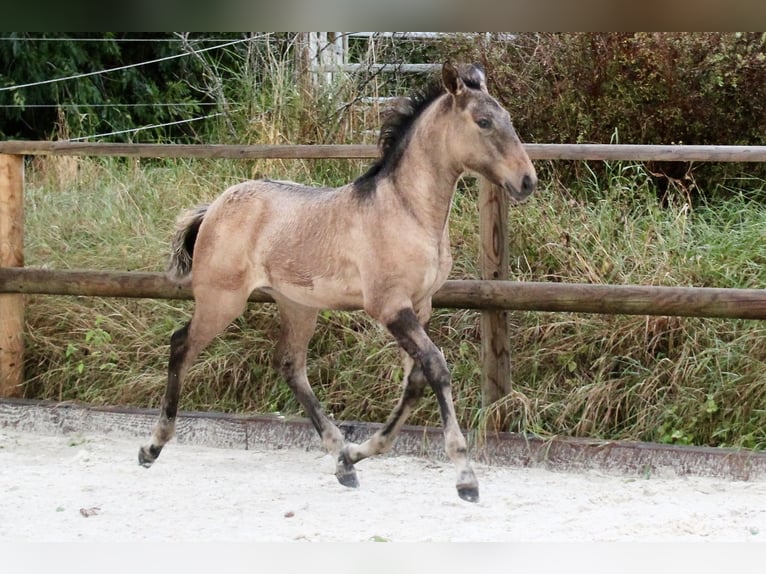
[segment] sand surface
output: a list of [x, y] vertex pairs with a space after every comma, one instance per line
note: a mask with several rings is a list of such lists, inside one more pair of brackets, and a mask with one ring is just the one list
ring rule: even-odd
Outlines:
[[357, 464], [361, 487], [352, 491], [339, 485], [333, 475], [333, 464], [321, 451], [296, 449], [231, 450], [170, 443], [152, 469], [139, 467], [136, 457], [140, 441], [96, 435], [43, 435], [0, 429], [0, 541], [109, 541], [130, 542], [153, 541], [490, 541], [511, 542], [534, 541], [766, 541], [766, 484], [705, 478], [631, 478], [593, 473], [563, 473], [538, 469], [475, 465], [482, 495], [479, 504], [466, 503], [456, 496], [452, 465], [414, 457], [389, 455]]

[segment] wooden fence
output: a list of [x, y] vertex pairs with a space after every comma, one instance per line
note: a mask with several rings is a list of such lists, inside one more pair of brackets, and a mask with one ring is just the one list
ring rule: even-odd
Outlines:
[[[340, 158], [345, 159], [374, 158], [377, 154], [376, 146], [366, 145], [182, 145], [7, 141], [0, 143], [0, 397], [20, 396], [22, 391], [23, 361], [24, 294], [38, 294], [182, 299], [191, 297], [190, 291], [173, 284], [161, 273], [90, 271], [61, 271], [23, 267], [23, 161], [25, 155], [57, 155], [116, 156], [159, 158], [320, 159]], [[484, 180], [480, 185], [479, 231], [481, 239], [481, 280], [449, 280], [434, 297], [434, 307], [480, 309], [482, 314], [482, 399], [486, 405], [507, 394], [511, 390], [509, 332], [507, 312], [511, 310], [766, 319], [766, 290], [757, 289], [660, 287], [632, 285], [621, 286], [508, 281], [507, 222], [508, 206], [503, 192]], [[766, 162], [766, 146], [689, 146], [526, 144], [531, 160], [588, 160]], [[255, 292], [250, 301], [264, 302], [271, 301], [267, 294]]]

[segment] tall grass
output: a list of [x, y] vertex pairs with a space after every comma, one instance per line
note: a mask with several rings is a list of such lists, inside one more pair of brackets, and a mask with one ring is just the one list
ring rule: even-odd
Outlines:
[[[461, 426], [480, 428], [494, 418], [508, 430], [559, 435], [762, 448], [766, 442], [766, 326], [756, 321], [524, 312], [511, 313], [514, 391], [498, 405], [481, 408], [479, 315], [475, 311], [438, 309], [430, 328], [452, 369], [455, 401]], [[509, 246], [514, 280], [681, 286], [763, 287], [766, 283], [766, 207], [752, 198], [762, 197], [766, 182], [754, 179], [730, 182], [726, 201], [691, 203], [683, 190], [669, 190], [660, 197], [642, 165], [616, 161], [593, 169], [582, 163], [583, 179], [566, 186], [556, 179], [556, 164], [540, 164], [541, 188], [528, 204], [511, 208]], [[174, 218], [183, 209], [215, 197], [227, 186], [246, 177], [266, 176], [325, 185], [343, 184], [362, 171], [365, 161], [300, 161], [153, 160], [38, 158], [28, 166], [26, 198], [26, 264], [63, 268], [158, 271], [164, 269]], [[190, 318], [191, 302], [32, 296], [28, 297], [24, 389], [27, 397], [157, 407], [164, 391], [170, 334]], [[359, 312], [322, 312], [309, 351], [309, 377], [321, 402], [336, 419], [378, 421], [385, 419], [399, 397], [402, 373], [397, 349], [386, 331]], [[181, 396], [181, 409], [302, 414], [299, 405], [269, 363], [279, 327], [274, 305], [252, 305], [203, 354], [191, 370]], [[242, 142], [257, 143], [361, 141], [378, 125], [376, 109], [352, 104], [362, 94], [358, 85], [342, 85], [309, 101], [298, 90], [283, 60], [269, 60], [268, 89], [249, 83], [252, 105], [243, 116], [230, 118]], [[451, 234], [455, 259], [452, 278], [478, 278], [478, 193], [472, 178], [460, 180], [452, 211]], [[437, 404], [429, 393], [410, 418], [414, 424], [440, 425]]]
[[[766, 326], [757, 321], [522, 312], [511, 313], [514, 392], [500, 405], [481, 408], [478, 313], [472, 311], [439, 309], [433, 315], [432, 334], [452, 367], [458, 416], [464, 426], [480, 426], [506, 408], [511, 414], [502, 422], [508, 429], [542, 434], [754, 447], [764, 446], [766, 422]], [[621, 163], [610, 165], [606, 176], [584, 181], [581, 188], [565, 189], [546, 182], [529, 204], [511, 208], [509, 246], [514, 280], [728, 287], [760, 287], [766, 284], [766, 208], [743, 193], [727, 202], [691, 206], [682, 195], [660, 201], [640, 165]], [[75, 170], [62, 177], [53, 157], [31, 165], [26, 188], [26, 264], [52, 267], [158, 271], [164, 268], [173, 221], [180, 209], [211, 198], [249, 171], [242, 165], [204, 161], [149, 162], [146, 166], [114, 159], [79, 160]], [[43, 296], [29, 296], [27, 315], [26, 396], [31, 397], [157, 407], [164, 389], [169, 335], [190, 317], [191, 302]], [[383, 420], [398, 398], [401, 379], [398, 350], [383, 329], [359, 312], [324, 312], [310, 347], [309, 376], [321, 401], [337, 419]], [[269, 363], [279, 325], [273, 305], [253, 305], [208, 349], [192, 369], [182, 395], [181, 408], [301, 414], [300, 407]], [[462, 180], [454, 204], [451, 229], [456, 258], [452, 277], [477, 278], [478, 240], [477, 189], [471, 179]], [[430, 395], [412, 416], [413, 424], [439, 425], [438, 410]], [[274, 167], [271, 177], [293, 176]]]

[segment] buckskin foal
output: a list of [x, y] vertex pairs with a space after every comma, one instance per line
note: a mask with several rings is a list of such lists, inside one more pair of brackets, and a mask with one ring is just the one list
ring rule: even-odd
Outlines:
[[[354, 464], [365, 458], [388, 451], [412, 409], [429, 385], [436, 395], [444, 428], [445, 449], [457, 472], [457, 492], [462, 499], [474, 502], [479, 498], [478, 482], [468, 459], [467, 444], [455, 417], [447, 362], [427, 334], [432, 295], [445, 283], [452, 264], [448, 228], [451, 203], [459, 176], [467, 171], [478, 173], [505, 190], [512, 201], [524, 201], [536, 188], [537, 174], [514, 129], [508, 112], [488, 93], [483, 69], [473, 65], [461, 70], [445, 62], [439, 82], [392, 113], [382, 127], [379, 142], [381, 156], [361, 177], [336, 189], [306, 187], [292, 182], [267, 180], [247, 181], [230, 187], [209, 205], [200, 206], [179, 217], [169, 270], [180, 280], [190, 274], [195, 303], [191, 321], [172, 335], [166, 392], [151, 442], [139, 450], [139, 463], [149, 468], [174, 433], [180, 389], [186, 373], [201, 351], [245, 310], [248, 297], [256, 288], [271, 294], [278, 306], [282, 329], [273, 360], [320, 435], [323, 447], [337, 459], [336, 476], [343, 486], [358, 487]], [[306, 372], [307, 347], [320, 309], [362, 309], [386, 327], [404, 351], [403, 395], [382, 428], [362, 444], [345, 443], [341, 432], [324, 412], [309, 383]]]

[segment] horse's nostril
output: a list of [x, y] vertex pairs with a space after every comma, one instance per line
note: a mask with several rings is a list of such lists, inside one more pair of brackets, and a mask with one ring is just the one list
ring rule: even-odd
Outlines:
[[522, 193], [526, 195], [530, 194], [534, 191], [536, 184], [535, 180], [528, 175], [525, 175], [522, 180]]

